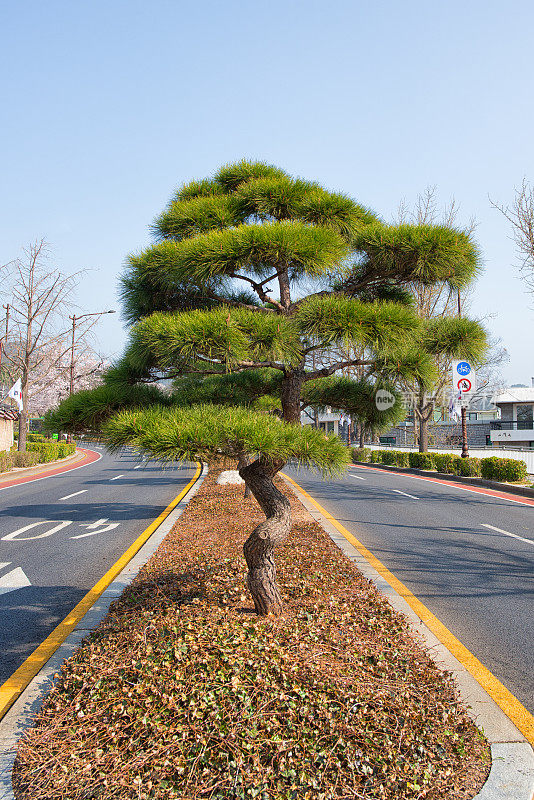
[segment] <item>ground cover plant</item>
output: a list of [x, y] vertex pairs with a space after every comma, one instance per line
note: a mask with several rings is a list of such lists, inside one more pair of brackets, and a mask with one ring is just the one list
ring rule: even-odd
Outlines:
[[14, 775], [16, 800], [171, 800], [258, 798], [265, 800], [373, 800], [466, 800], [476, 795], [489, 770], [488, 747], [465, 712], [449, 677], [441, 673], [408, 631], [407, 624], [341, 552], [286, 488], [279, 485], [291, 502], [295, 524], [289, 537], [278, 549], [278, 577], [286, 602], [282, 616], [257, 617], [245, 590], [245, 565], [241, 554], [246, 524], [259, 522], [263, 514], [254, 499], [243, 499], [243, 487], [218, 486], [211, 473], [175, 528], [97, 630], [64, 666], [59, 682], [40, 711], [36, 726], [20, 744]]

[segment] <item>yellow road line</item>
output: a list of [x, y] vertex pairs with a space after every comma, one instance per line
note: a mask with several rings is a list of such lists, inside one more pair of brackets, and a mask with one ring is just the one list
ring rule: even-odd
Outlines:
[[4, 683], [0, 688], [0, 720], [5, 714], [9, 708], [71, 632], [100, 596], [107, 588], [183, 498], [198, 479], [202, 468], [199, 462], [194, 476], [180, 493], [146, 529], [83, 598], [67, 616]]
[[359, 552], [369, 563], [409, 605], [423, 622], [470, 673], [510, 719], [531, 745], [534, 746], [534, 718], [520, 702], [440, 621], [436, 616], [357, 539], [323, 507], [298, 484], [284, 473], [284, 478], [299, 489], [302, 493]]

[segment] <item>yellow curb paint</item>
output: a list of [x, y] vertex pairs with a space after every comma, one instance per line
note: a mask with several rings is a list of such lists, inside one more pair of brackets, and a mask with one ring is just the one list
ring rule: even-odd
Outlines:
[[297, 483], [288, 476], [282, 473], [285, 479], [295, 486], [361, 554], [370, 564], [409, 605], [423, 622], [470, 673], [510, 719], [531, 745], [534, 746], [534, 718], [520, 702], [440, 621], [424, 604], [413, 595], [411, 591], [388, 570], [369, 550]]
[[201, 464], [197, 463], [195, 475], [181, 492], [134, 542], [116, 562], [83, 598], [67, 616], [4, 683], [0, 688], [0, 720], [4, 716], [14, 702], [49, 659], [65, 640], [86, 613], [115, 578], [126, 566], [133, 557], [189, 491], [197, 480], [201, 472]]

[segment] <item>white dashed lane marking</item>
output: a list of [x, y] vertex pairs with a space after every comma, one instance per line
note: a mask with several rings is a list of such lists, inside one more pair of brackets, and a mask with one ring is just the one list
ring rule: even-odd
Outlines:
[[528, 539], [506, 531], [493, 526], [489, 524], [482, 523], [483, 527], [487, 528], [496, 532], [529, 544], [534, 546], [534, 540]]
[[419, 500], [420, 498], [404, 492], [400, 490], [395, 490], [391, 490], [394, 492], [410, 498], [412, 499]]
[[61, 498], [59, 499], [62, 500], [66, 500], [79, 495], [88, 491], [89, 490], [81, 490], [79, 491], [68, 495]]

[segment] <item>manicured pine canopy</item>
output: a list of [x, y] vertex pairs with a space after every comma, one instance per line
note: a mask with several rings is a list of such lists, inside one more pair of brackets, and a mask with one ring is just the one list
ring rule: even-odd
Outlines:
[[[289, 506], [271, 480], [289, 457], [332, 474], [347, 462], [346, 452], [337, 441], [315, 430], [299, 428], [302, 404], [327, 404], [382, 421], [373, 397], [384, 376], [431, 380], [433, 367], [420, 344], [424, 332], [408, 296], [411, 283], [444, 283], [462, 287], [478, 269], [478, 254], [469, 237], [460, 231], [430, 226], [388, 226], [355, 200], [261, 162], [243, 161], [220, 168], [213, 177], [183, 185], [153, 225], [157, 243], [129, 257], [121, 288], [126, 321], [131, 325], [130, 342], [123, 358], [106, 379], [106, 386], [86, 400], [89, 414], [73, 399], [50, 418], [68, 425], [96, 423], [109, 415], [106, 431], [111, 447], [128, 443], [157, 458], [207, 458], [222, 452], [241, 459], [241, 473], [268, 517], [247, 540], [245, 554], [249, 568], [249, 584], [258, 612], [280, 611], [281, 602], [275, 579], [273, 549], [289, 530]], [[143, 383], [173, 378], [174, 388], [164, 401], [151, 404]], [[356, 368], [366, 375], [365, 381], [334, 377], [339, 370]], [[282, 419], [253, 411], [263, 399], [265, 409], [279, 413]], [[398, 395], [387, 420], [399, 414]]]

